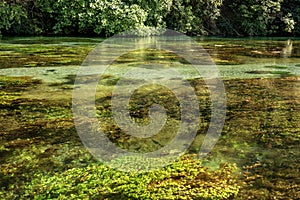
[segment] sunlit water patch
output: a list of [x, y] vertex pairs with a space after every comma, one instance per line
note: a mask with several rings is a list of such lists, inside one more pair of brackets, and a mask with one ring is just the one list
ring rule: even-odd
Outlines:
[[[300, 40], [283, 38], [275, 40], [265, 39], [226, 39], [206, 38], [202, 40], [199, 39], [200, 44], [205, 48], [217, 65], [221, 75], [224, 79], [239, 78], [280, 77], [299, 75], [300, 53]], [[95, 47], [97, 43], [104, 39], [76, 38], [41, 38], [9, 38], [0, 41], [0, 72], [2, 75], [15, 76], [31, 76], [38, 79], [42, 79], [46, 82], [62, 81], [63, 76], [75, 75], [78, 68], [88, 53]], [[150, 49], [143, 49], [122, 56], [116, 60], [108, 73], [114, 76], [120, 76], [120, 69], [129, 66], [138, 66], [153, 62], [167, 67], [171, 65], [176, 68], [188, 78], [195, 78], [195, 74], [191, 67], [187, 67], [188, 63], [182, 58], [170, 52], [161, 51]], [[103, 55], [102, 59], [106, 59]], [[55, 67], [56, 69], [48, 67]]]

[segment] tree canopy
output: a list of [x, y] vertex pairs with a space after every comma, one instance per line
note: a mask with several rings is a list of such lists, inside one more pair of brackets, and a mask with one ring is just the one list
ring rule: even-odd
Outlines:
[[7, 36], [18, 35], [82, 35], [109, 36], [130, 29], [137, 29], [142, 30], [136, 35], [153, 35], [157, 33], [159, 29], [164, 28], [172, 29], [188, 35], [211, 35], [234, 36], [300, 36], [300, 0], [125, 0], [12, 0], [2, 0], [0, 3], [0, 33]]

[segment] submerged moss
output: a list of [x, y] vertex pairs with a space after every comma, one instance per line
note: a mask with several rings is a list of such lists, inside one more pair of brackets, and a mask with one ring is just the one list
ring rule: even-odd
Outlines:
[[266, 71], [260, 70], [256, 70], [254, 71], [246, 71], [246, 73], [253, 74], [270, 74], [273, 72], [271, 71]]
[[14, 77], [0, 76], [0, 88], [1, 92], [18, 92], [23, 91], [30, 88], [30, 87], [34, 87], [38, 84], [41, 84], [41, 82], [42, 81], [33, 79], [30, 77]]
[[[283, 197], [289, 195], [296, 199], [300, 196], [296, 190], [289, 189], [300, 187], [296, 179], [299, 175], [299, 154], [298, 150], [300, 139], [297, 133], [300, 131], [299, 124], [300, 117], [297, 107], [299, 77], [273, 79], [249, 79], [245, 80], [237, 79], [225, 81], [228, 102], [227, 109], [227, 118], [221, 139], [205, 162], [209, 167], [214, 161], [209, 158], [219, 160], [212, 165], [218, 165], [223, 162], [237, 163], [240, 171], [244, 173], [240, 183], [236, 178], [230, 178], [232, 174], [206, 171], [202, 164], [191, 165], [187, 164], [174, 170], [182, 169], [181, 175], [170, 174], [160, 181], [156, 178], [145, 174], [144, 179], [153, 180], [149, 186], [145, 185], [131, 187], [131, 181], [138, 180], [140, 176], [133, 176], [126, 182], [122, 173], [109, 171], [114, 178], [110, 179], [114, 184], [121, 180], [120, 187], [105, 185], [115, 193], [103, 193], [97, 190], [97, 194], [120, 197], [133, 198], [143, 193], [154, 199], [163, 199], [171, 192], [174, 197], [189, 195], [194, 198], [208, 198], [208, 196], [224, 199], [229, 199], [236, 195], [236, 199], [243, 199], [247, 197], [260, 198], [268, 198], [272, 196]], [[95, 162], [82, 145], [76, 133], [71, 114], [71, 99], [52, 100], [40, 99], [32, 99], [21, 97], [22, 93], [37, 84], [29, 78], [17, 78], [1, 77], [1, 84], [8, 86], [2, 92], [5, 96], [0, 98], [2, 111], [0, 116], [2, 141], [0, 145], [1, 163], [1, 197], [8, 198], [17, 195], [21, 196], [37, 194], [41, 197], [47, 193], [54, 197], [60, 194], [73, 198], [69, 193], [65, 193], [59, 188], [65, 188], [65, 181], [69, 180], [71, 193], [78, 194], [78, 186], [87, 188], [82, 196], [93, 197], [94, 193], [89, 193], [99, 187], [92, 183], [100, 183], [95, 173], [108, 172], [109, 168]], [[134, 141], [124, 134], [111, 120], [109, 100], [112, 98], [107, 90], [106, 96], [101, 89], [97, 94], [103, 93], [104, 97], [97, 96], [97, 112], [100, 119], [100, 123], [111, 139], [125, 149], [144, 151], [159, 148], [161, 144], [157, 146], [152, 146], [145, 142]], [[130, 109], [132, 116], [138, 119], [147, 121], [147, 106], [143, 100], [147, 101], [158, 98], [168, 109], [170, 124], [179, 122], [177, 105], [167, 91], [160, 89], [148, 96], [149, 90], [145, 86], [133, 96]], [[192, 79], [191, 83], [196, 89], [196, 93], [201, 103], [200, 109], [203, 116], [203, 123], [199, 128], [199, 134], [189, 151], [196, 153], [209, 122], [209, 94], [202, 79]], [[166, 136], [166, 144], [172, 135], [166, 135], [173, 126], [166, 126], [163, 135], [159, 135], [152, 141], [163, 142], [159, 137]], [[85, 169], [94, 168], [87, 177], [83, 176]], [[183, 163], [195, 163], [199, 162], [183, 158]], [[194, 175], [190, 176], [187, 171], [197, 169]], [[110, 76], [103, 76], [104, 80], [114, 78]], [[164, 174], [164, 169], [157, 172]], [[221, 171], [226, 168], [220, 167]]]
[[[57, 198], [68, 199], [87, 198], [96, 199], [100, 198], [117, 199], [181, 199], [227, 199], [232, 198], [237, 195], [239, 189], [237, 176], [235, 174], [235, 167], [228, 164], [221, 166], [220, 169], [214, 172], [210, 172], [200, 164], [202, 163], [190, 157], [183, 157], [182, 159], [165, 168], [155, 172], [150, 172], [139, 174], [120, 172], [115, 171], [101, 164], [96, 164], [90, 165], [85, 168], [78, 168], [69, 170], [62, 173], [57, 173], [52, 176], [37, 174], [33, 180], [27, 188], [27, 193], [39, 198]], [[94, 192], [95, 188], [97, 192]]]
[[87, 55], [90, 50], [92, 50], [95, 45], [93, 42], [85, 46], [74, 46], [70, 44], [62, 45], [36, 44], [29, 43], [25, 44], [16, 42], [16, 44], [10, 44], [0, 45], [0, 52], [2, 52], [0, 55], [0, 68], [8, 68], [31, 67], [56, 66], [65, 65], [81, 65], [84, 59]]
[[[82, 144], [74, 126], [71, 107], [71, 91], [76, 75], [68, 75], [65, 82], [48, 85], [30, 77], [10, 77], [0, 76], [0, 168], [0, 199], [31, 198], [45, 198], [76, 199], [81, 198], [134, 199], [165, 199], [169, 197], [199, 199], [280, 199], [288, 198], [300, 200], [299, 167], [300, 159], [299, 144], [300, 144], [299, 77], [293, 76], [283, 68], [274, 66], [264, 70], [265, 63], [259, 65], [261, 70], [254, 68], [247, 69], [249, 73], [272, 74], [279, 78], [268, 78], [234, 79], [224, 80], [227, 100], [227, 115], [222, 135], [214, 148], [202, 162], [188, 156], [156, 172], [137, 175], [115, 171], [94, 160]], [[112, 96], [111, 90], [119, 79], [117, 75], [107, 74], [101, 76], [96, 95], [97, 115], [101, 128], [114, 143], [127, 150], [134, 152], [146, 152], [158, 149], [169, 142], [175, 135], [180, 119], [180, 106], [173, 93], [165, 88], [153, 86], [143, 87], [135, 91], [130, 101], [129, 109], [132, 118], [141, 125], [149, 123], [148, 111], [152, 103], [158, 103], [165, 106], [168, 116], [168, 122], [158, 135], [146, 140], [140, 140], [130, 136], [120, 129], [113, 120], [110, 101]], [[60, 48], [44, 45], [26, 45], [16, 42], [16, 46], [1, 45], [0, 61], [4, 67], [18, 67], [28, 65], [27, 67], [42, 66], [76, 63], [82, 58], [91, 46], [89, 42], [81, 48], [75, 48], [69, 43]], [[271, 52], [279, 59], [279, 49], [284, 46], [282, 42], [275, 43], [269, 42], [264, 43], [234, 40], [231, 45], [227, 41], [204, 45], [211, 52], [215, 51], [212, 57], [223, 62], [245, 62], [245, 54], [261, 55], [261, 59], [268, 57]], [[191, 78], [189, 82], [194, 88], [199, 101], [201, 115], [197, 136], [187, 153], [198, 153], [210, 122], [211, 106], [209, 92], [203, 80]], [[184, 59], [167, 52], [146, 50], [124, 55], [113, 64], [121, 69], [128, 64], [133, 66], [153, 61], [169, 63], [186, 64]], [[83, 84], [100, 78], [96, 76], [80, 77]], [[135, 81], [128, 78], [122, 87]], [[241, 66], [237, 65], [228, 69], [239, 70]], [[55, 73], [56, 69], [47, 69], [47, 73]], [[139, 62], [134, 61], [135, 53]], [[258, 58], [253, 61], [262, 62]], [[217, 54], [224, 54], [223, 58]], [[239, 171], [242, 175], [237, 177]]]
[[285, 69], [289, 68], [286, 66], [275, 65], [271, 65], [269, 66], [265, 66], [265, 68], [269, 68], [280, 69]]
[[293, 76], [295, 75], [288, 71], [268, 71], [260, 70], [256, 70], [254, 71], [247, 71], [244, 73], [255, 74], [266, 74], [275, 75], [279, 75], [280, 77], [284, 77]]
[[165, 63], [169, 64], [172, 62], [176, 62], [184, 64], [190, 64], [185, 59], [180, 56], [179, 56], [174, 53], [167, 51], [163, 50], [151, 49], [139, 49], [141, 50], [136, 50], [123, 55], [116, 59], [113, 64], [119, 64], [126, 63], [130, 64], [130, 63], [135, 65], [147, 63], [155, 61], [157, 63]]

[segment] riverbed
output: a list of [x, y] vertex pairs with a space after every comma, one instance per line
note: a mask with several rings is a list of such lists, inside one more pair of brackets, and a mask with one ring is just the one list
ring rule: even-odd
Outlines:
[[[100, 65], [86, 77], [80, 77], [79, 85], [74, 84], [79, 70], [85, 67], [86, 57], [106, 39], [102, 38], [43, 37], [3, 38], [0, 42], [0, 102], [1, 110], [0, 121], [1, 151], [2, 187], [12, 195], [22, 195], [22, 185], [28, 184], [36, 170], [41, 174], [46, 172], [53, 173], [87, 165], [96, 161], [86, 150], [77, 134], [74, 126], [72, 108], [72, 95], [74, 90], [83, 84], [98, 81], [95, 97], [99, 124], [109, 139], [120, 147], [132, 152], [142, 153], [157, 150], [168, 144], [174, 136], [180, 120], [180, 107], [174, 95], [168, 89], [155, 86], [143, 87], [133, 95], [129, 108], [131, 116], [141, 125], [149, 123], [149, 108], [152, 103], [162, 103], [167, 110], [168, 117], [166, 125], [156, 136], [145, 139], [136, 139], [120, 129], [114, 120], [111, 108], [111, 100], [114, 87], [128, 69], [138, 69], [141, 65], [144, 72], [126, 79], [119, 87], [125, 89], [139, 81], [149, 79], [148, 74], [155, 72], [158, 79], [178, 80], [165, 71], [173, 67], [192, 86], [199, 101], [200, 121], [196, 136], [186, 153], [197, 154], [199, 151], [209, 125], [211, 112], [211, 104], [209, 92], [201, 74], [195, 72], [195, 68], [182, 57], [171, 52], [160, 49], [144, 48], [128, 52], [114, 59], [110, 65]], [[230, 38], [200, 37], [193, 39], [209, 54], [210, 64], [215, 66], [218, 71], [218, 76], [223, 82], [226, 93], [226, 114], [225, 123], [220, 138], [212, 150], [202, 161], [204, 166], [214, 171], [226, 162], [237, 165], [242, 184], [237, 199], [300, 199], [300, 125], [300, 38]], [[100, 77], [96, 74], [100, 71], [104, 71]], [[145, 39], [141, 38], [139, 42], [142, 44]], [[106, 51], [108, 56], [111, 50]]]

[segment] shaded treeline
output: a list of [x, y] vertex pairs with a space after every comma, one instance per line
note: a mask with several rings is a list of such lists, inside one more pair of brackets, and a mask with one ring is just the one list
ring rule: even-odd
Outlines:
[[152, 35], [157, 33], [160, 28], [170, 28], [189, 35], [211, 35], [234, 36], [300, 36], [300, 0], [186, 0], [1, 0], [0, 5], [0, 34], [7, 36], [18, 35], [68, 35], [109, 36], [130, 29], [139, 29], [137, 35]]

